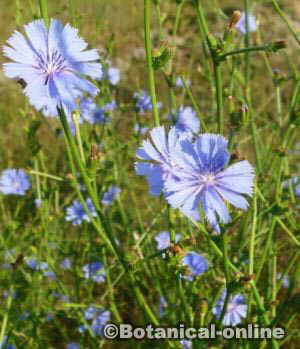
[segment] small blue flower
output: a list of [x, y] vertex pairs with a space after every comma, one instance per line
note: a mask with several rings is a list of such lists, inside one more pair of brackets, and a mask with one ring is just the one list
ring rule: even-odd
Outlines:
[[[110, 320], [111, 316], [111, 315], [110, 311], [98, 308], [94, 306], [90, 306], [84, 311], [84, 316], [86, 320], [92, 320], [91, 327], [92, 331], [97, 335], [103, 336], [103, 328], [108, 321]], [[85, 326], [81, 325], [79, 328], [79, 332], [82, 333], [86, 330]]]
[[69, 116], [72, 112], [77, 109], [77, 100], [87, 94], [91, 96], [96, 96], [98, 92], [98, 88], [83, 76], [88, 76], [94, 79], [102, 79], [102, 65], [95, 62], [100, 58], [96, 50], [86, 50], [87, 44], [83, 39], [78, 36], [78, 29], [73, 28], [68, 24], [63, 26], [59, 20], [51, 19], [48, 29], [43, 20], [36, 20], [24, 26], [27, 37], [17, 31], [7, 40], [8, 46], [4, 46], [4, 54], [15, 62], [4, 64], [4, 73], [8, 78], [23, 79], [27, 85], [24, 89], [24, 93], [28, 97], [30, 102], [37, 110], [41, 110], [46, 116], [57, 116], [57, 107], [63, 107]]
[[80, 344], [73, 342], [71, 343], [69, 343], [66, 345], [66, 349], [80, 349]]
[[103, 334], [103, 329], [107, 322], [110, 320], [111, 314], [109, 311], [103, 311], [96, 316], [92, 322], [91, 327], [92, 330], [95, 334], [96, 335], [102, 336]]
[[65, 270], [67, 270], [71, 269], [72, 265], [72, 263], [70, 259], [69, 258], [65, 258], [60, 264], [60, 267]]
[[162, 296], [161, 295], [158, 306], [159, 315], [162, 316], [165, 314], [165, 308], [167, 307], [167, 303], [164, 297]]
[[32, 258], [26, 260], [26, 263], [31, 269], [36, 270], [44, 271], [48, 270], [48, 263], [44, 262], [40, 262], [36, 260], [38, 259]]
[[16, 349], [16, 346], [14, 345], [9, 344], [8, 339], [8, 338], [9, 337], [5, 336], [0, 344], [0, 349]]
[[103, 108], [104, 110], [110, 112], [116, 109], [117, 105], [116, 100], [115, 102], [114, 100], [104, 105]]
[[86, 264], [83, 268], [84, 278], [93, 280], [93, 281], [97, 283], [101, 283], [105, 281], [105, 271], [102, 263], [100, 262], [93, 262], [89, 264]]
[[143, 161], [135, 163], [135, 168], [137, 175], [146, 176], [148, 181], [150, 194], [154, 196], [159, 196], [163, 191], [165, 182], [169, 177], [173, 178], [174, 166], [174, 162], [171, 158], [175, 158], [175, 154], [179, 152], [181, 147], [180, 142], [187, 136], [178, 132], [173, 126], [167, 134], [164, 127], [156, 127], [150, 131], [150, 140], [144, 140], [141, 147], [138, 149], [136, 154], [139, 160]]
[[[89, 216], [84, 209], [83, 205], [81, 204], [79, 200], [74, 200], [71, 206], [69, 206], [66, 210], [66, 221], [71, 221], [73, 225], [79, 225], [84, 221], [90, 222], [90, 218]], [[87, 198], [86, 202], [91, 216], [95, 217], [97, 215], [93, 204], [92, 203], [91, 199]]]
[[181, 345], [182, 343], [183, 349], [191, 349], [192, 347], [192, 342], [188, 340], [184, 340], [180, 341]]
[[136, 123], [134, 126], [134, 129], [135, 133], [143, 135], [148, 132], [149, 128], [150, 127], [146, 127]]
[[177, 114], [177, 120], [175, 126], [178, 131], [185, 133], [192, 136], [194, 134], [199, 133], [200, 129], [200, 122], [194, 110], [190, 107], [188, 107], [180, 106], [180, 107]]
[[56, 276], [55, 272], [49, 270], [47, 271], [46, 271], [42, 274], [45, 274], [43, 275], [50, 279], [52, 280], [56, 280]]
[[282, 185], [284, 189], [288, 189], [290, 186], [292, 187], [294, 191], [296, 196], [300, 196], [300, 177], [298, 176], [294, 176], [289, 179], [283, 182]]
[[[246, 318], [247, 314], [247, 305], [244, 296], [240, 294], [230, 296], [225, 315], [222, 322], [224, 326], [235, 326], [242, 322], [243, 318]], [[225, 289], [213, 309], [213, 314], [218, 318], [220, 318], [224, 304], [226, 296], [226, 289]]]
[[25, 195], [26, 191], [31, 187], [29, 180], [29, 178], [26, 174], [24, 170], [20, 169], [7, 169], [2, 172], [0, 179], [0, 192], [7, 195], [9, 194], [13, 194], [22, 196]]
[[120, 79], [120, 71], [119, 69], [114, 67], [109, 67], [107, 73], [107, 77], [109, 81], [112, 85], [117, 85], [119, 83]]
[[103, 196], [102, 201], [101, 201], [103, 205], [111, 205], [114, 200], [115, 200], [117, 196], [121, 191], [122, 190], [118, 187], [116, 186], [112, 186], [108, 188], [107, 192], [105, 192]]
[[[239, 21], [236, 25], [236, 27], [240, 32], [240, 33], [244, 35], [247, 33], [246, 22], [246, 14], [244, 13], [243, 12], [241, 18]], [[248, 14], [248, 26], [249, 32], [255, 32], [257, 31], [257, 27], [256, 18], [254, 15], [250, 14]]]
[[[181, 88], [185, 87], [183, 81], [181, 77], [177, 77], [176, 82], [176, 87], [183, 87]], [[190, 80], [186, 80], [187, 87], [188, 86], [192, 85], [191, 84], [191, 81]]]
[[[160, 232], [155, 238], [155, 239], [157, 243], [157, 249], [160, 250], [166, 249], [170, 247], [171, 244], [170, 239], [170, 233], [166, 231], [162, 231], [164, 232]], [[180, 234], [176, 234], [175, 237], [175, 241], [177, 242], [179, 241], [181, 237]]]
[[188, 252], [183, 258], [182, 262], [183, 266], [187, 266], [189, 270], [189, 275], [187, 276], [182, 276], [185, 278], [190, 281], [193, 281], [194, 277], [198, 276], [207, 271], [209, 267], [208, 262], [204, 257], [199, 254], [195, 252]]
[[[282, 282], [282, 286], [285, 288], [288, 288], [290, 284], [290, 281], [288, 276], [287, 275], [283, 278]], [[283, 274], [279, 273], [277, 275], [277, 280], [281, 280], [282, 279], [282, 275]]]
[[40, 199], [35, 199], [34, 201], [36, 208], [37, 208], [41, 207], [42, 203], [42, 200]]
[[82, 100], [81, 99], [80, 106], [81, 114], [84, 120], [85, 120], [91, 124], [104, 124], [110, 121], [110, 120], [106, 115], [106, 110], [107, 110], [104, 105], [104, 107], [98, 107], [94, 101], [90, 98], [86, 98]]
[[[144, 90], [139, 91], [141, 92], [135, 92], [134, 94], [134, 98], [136, 102], [136, 107], [138, 111], [142, 114], [144, 114], [152, 110], [152, 103], [151, 96], [147, 94], [148, 93]], [[159, 101], [157, 104], [158, 109], [160, 109], [162, 105], [161, 104]]]

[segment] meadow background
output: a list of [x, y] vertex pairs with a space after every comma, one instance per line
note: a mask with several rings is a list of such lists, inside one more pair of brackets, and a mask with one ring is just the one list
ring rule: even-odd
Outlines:
[[[93, 332], [83, 313], [91, 304], [109, 310], [113, 322], [128, 322], [141, 325], [149, 322], [149, 315], [138, 302], [129, 277], [108, 249], [92, 224], [85, 222], [78, 227], [65, 220], [66, 209], [77, 197], [59, 120], [45, 118], [30, 106], [18, 83], [8, 79], [0, 70], [0, 169], [23, 168], [30, 175], [31, 188], [24, 196], [0, 195], [0, 343], [6, 335], [10, 344], [20, 348], [66, 348], [72, 341], [84, 348], [170, 348], [167, 342], [121, 342], [107, 341]], [[146, 136], [134, 131], [135, 123], [151, 128], [155, 126], [151, 111], [142, 116], [135, 106], [134, 93], [143, 89], [149, 92], [144, 42], [143, 0], [118, 0], [58, 1], [48, 0], [49, 16], [78, 27], [81, 36], [120, 72], [120, 82], [114, 86], [104, 81], [99, 84], [101, 92], [97, 102], [116, 100], [117, 107], [111, 114], [111, 123], [93, 126], [85, 123], [81, 127], [85, 157], [89, 158], [92, 144], [99, 145], [99, 159], [93, 163], [100, 200], [111, 184], [120, 187], [122, 192], [111, 205], [103, 207], [103, 214], [131, 267], [137, 284], [159, 323], [165, 326], [179, 322], [205, 325], [214, 320], [211, 310], [224, 286], [224, 270], [222, 258], [215, 253], [206, 235], [178, 212], [169, 208], [163, 198], [150, 197], [145, 179], [134, 174], [135, 151]], [[224, 108], [224, 136], [231, 139], [231, 151], [235, 159], [247, 159], [256, 169], [257, 192], [247, 212], [236, 212], [232, 224], [226, 226], [229, 259], [239, 268], [242, 274], [230, 273], [237, 291], [247, 295], [251, 310], [246, 322], [262, 323], [262, 311], [256, 307], [249, 282], [255, 280], [265, 311], [273, 325], [286, 327], [288, 335], [279, 347], [293, 349], [299, 348], [299, 312], [300, 308], [299, 277], [300, 216], [299, 201], [292, 185], [285, 189], [281, 184], [300, 173], [300, 148], [299, 137], [300, 113], [299, 106], [300, 74], [299, 44], [270, 1], [249, 1], [249, 6], [259, 22], [258, 31], [248, 36], [252, 46], [285, 40], [286, 48], [277, 52], [255, 52], [248, 55], [249, 65], [244, 54], [222, 64]], [[217, 108], [211, 59], [204, 41], [199, 32], [196, 11], [191, 1], [186, 0], [179, 15], [177, 1], [163, 0], [152, 8], [152, 43], [155, 53], [168, 46], [173, 54], [171, 75], [167, 65], [155, 72], [158, 99], [162, 104], [160, 111], [161, 124], [170, 125], [169, 114], [181, 105], [193, 107], [210, 132], [216, 132]], [[22, 26], [40, 16], [39, 3], [33, 0], [0, 1], [0, 47], [4, 44], [15, 29], [22, 30]], [[222, 37], [233, 11], [245, 9], [242, 1], [206, 0], [203, 5], [211, 34]], [[197, 251], [208, 259], [211, 268], [194, 282], [180, 281], [181, 257], [186, 251]], [[220, 341], [195, 343], [194, 348], [273, 348], [271, 342]], [[163, 231], [173, 231], [182, 235], [178, 248], [167, 253], [165, 257], [157, 250], [156, 235]], [[286, 17], [300, 40], [300, 3], [296, 0], [278, 1]], [[84, 277], [83, 265], [100, 260], [105, 266], [106, 282], [97, 283]], [[29, 266], [28, 260], [47, 262], [50, 275]], [[254, 275], [249, 275], [249, 247], [251, 236], [254, 240]], [[182, 76], [191, 82], [190, 88], [174, 86], [167, 81]], [[245, 38], [236, 33], [233, 47], [243, 47]], [[277, 278], [278, 273], [288, 277], [289, 285], [285, 288]], [[162, 295], [167, 301], [164, 314], [158, 309]], [[61, 263], [68, 257], [71, 266], [65, 269]], [[214, 244], [221, 245], [219, 237], [211, 234]], [[87, 326], [87, 331], [79, 332], [80, 326]], [[174, 37], [175, 22], [179, 29]], [[1, 64], [8, 60], [0, 55]], [[37, 208], [36, 199], [43, 201]], [[183, 346], [174, 342], [177, 349]]]

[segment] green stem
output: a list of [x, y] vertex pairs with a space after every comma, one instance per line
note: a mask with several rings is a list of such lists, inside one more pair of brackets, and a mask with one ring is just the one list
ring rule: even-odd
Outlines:
[[39, 3], [41, 16], [44, 20], [47, 28], [48, 26], [49, 28], [49, 23], [48, 8], [48, 4], [47, 0], [39, 0]]
[[214, 72], [215, 76], [216, 96], [217, 107], [218, 127], [218, 132], [223, 135], [224, 129], [224, 120], [223, 99], [223, 92], [222, 75], [220, 63], [214, 61]]
[[144, 0], [144, 28], [145, 42], [146, 58], [147, 62], [148, 72], [149, 85], [152, 103], [155, 125], [158, 126], [160, 125], [160, 122], [158, 110], [156, 93], [155, 86], [155, 81], [153, 65], [152, 59], [152, 55], [151, 32], [150, 22], [151, 14], [151, 0]]
[[219, 56], [220, 59], [223, 59], [228, 57], [231, 56], [239, 54], [246, 54], [252, 52], [266, 51], [268, 50], [270, 46], [268, 45], [263, 45], [261, 46], [256, 46], [248, 47], [232, 51], [226, 53]]

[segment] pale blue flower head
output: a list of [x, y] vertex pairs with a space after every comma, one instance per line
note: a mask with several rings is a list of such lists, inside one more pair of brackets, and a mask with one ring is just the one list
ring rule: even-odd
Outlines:
[[[83, 205], [81, 204], [79, 200], [74, 200], [71, 206], [69, 206], [66, 210], [66, 218], [65, 216], [66, 221], [70, 221], [74, 225], [79, 225], [84, 221], [90, 222], [90, 218], [89, 216], [84, 209]], [[95, 217], [97, 214], [91, 199], [88, 198], [86, 201], [87, 207], [88, 205], [89, 212], [92, 217]]]
[[71, 269], [72, 265], [72, 263], [70, 259], [69, 258], [65, 258], [60, 264], [60, 266], [63, 270], [67, 270]]
[[95, 335], [103, 336], [103, 329], [107, 322], [110, 321], [111, 315], [110, 311], [103, 310], [96, 316], [92, 322], [91, 327], [92, 331], [96, 334]]
[[134, 125], [134, 129], [135, 133], [143, 135], [148, 132], [149, 128], [150, 127], [143, 126], [137, 123]]
[[[144, 90], [139, 91], [141, 92], [135, 92], [134, 94], [134, 98], [136, 102], [136, 107], [138, 111], [142, 114], [144, 114], [147, 112], [152, 111], [152, 103], [151, 96]], [[162, 104], [159, 101], [157, 104], [158, 109], [160, 109]]]
[[182, 276], [185, 278], [190, 281], [192, 281], [195, 277], [200, 275], [207, 271], [209, 267], [208, 262], [205, 257], [195, 252], [189, 252], [183, 257], [182, 264], [183, 266], [187, 266], [188, 267], [189, 275], [187, 276]]
[[[243, 12], [241, 18], [239, 21], [236, 25], [236, 27], [240, 32], [240, 33], [244, 35], [247, 33], [246, 22], [246, 14], [244, 13]], [[255, 16], [251, 14], [248, 14], [248, 26], [249, 32], [256, 32], [257, 30], [257, 21]]]
[[106, 192], [104, 194], [101, 202], [103, 203], [101, 204], [108, 206], [106, 205], [111, 205], [121, 191], [121, 189], [119, 187], [115, 186], [110, 186]]
[[[247, 317], [247, 306], [244, 295], [238, 294], [229, 296], [229, 301], [227, 305], [227, 309], [225, 310], [225, 314], [222, 323], [225, 326], [235, 326], [239, 324], [244, 320], [242, 319]], [[226, 288], [214, 307], [212, 311], [214, 315], [218, 318], [220, 318], [222, 313], [223, 308], [226, 296]]]
[[84, 266], [82, 269], [84, 274], [84, 278], [89, 279], [97, 283], [101, 283], [105, 281], [105, 272], [103, 264], [100, 262], [92, 262], [92, 263], [84, 265]]
[[200, 122], [198, 117], [197, 116], [195, 111], [190, 107], [188, 107], [180, 106], [180, 107], [177, 114], [175, 128], [179, 131], [185, 133], [187, 133], [187, 136], [192, 136], [195, 134], [199, 133], [200, 129]]
[[289, 288], [290, 285], [290, 281], [288, 276], [286, 274], [283, 279], [282, 278], [282, 274], [281, 273], [277, 273], [277, 280], [281, 280], [282, 279], [282, 285], [285, 288]]
[[68, 115], [77, 108], [77, 100], [85, 95], [96, 96], [98, 92], [98, 88], [84, 77], [87, 76], [94, 79], [102, 79], [102, 69], [101, 64], [95, 62], [100, 58], [95, 49], [90, 50], [86, 50], [88, 45], [83, 39], [78, 36], [78, 30], [67, 24], [64, 27], [59, 20], [51, 19], [48, 29], [43, 20], [37, 20], [25, 25], [26, 36], [17, 31], [6, 41], [8, 45], [3, 48], [4, 54], [14, 62], [4, 64], [4, 73], [7, 77], [24, 80], [26, 84], [24, 91], [30, 102], [36, 109], [41, 111], [47, 116], [57, 116], [57, 108], [62, 106]]
[[[170, 233], [166, 231], [162, 231], [164, 232], [160, 232], [155, 238], [155, 239], [157, 243], [157, 249], [160, 250], [166, 249], [169, 248], [171, 244], [170, 239]], [[176, 243], [177, 242], [179, 241], [181, 237], [180, 234], [176, 234], [175, 239]]]
[[104, 124], [111, 120], [108, 119], [105, 114], [105, 109], [97, 106], [93, 99], [89, 98], [84, 98], [80, 103], [80, 109], [82, 118], [91, 124]]
[[183, 349], [191, 349], [192, 347], [192, 341], [186, 340], [181, 340], [180, 342], [182, 345]]
[[114, 67], [109, 67], [107, 73], [107, 77], [111, 84], [113, 85], [117, 85], [119, 83], [120, 79], [120, 70], [118, 68]]
[[293, 176], [293, 177], [283, 182], [282, 185], [284, 189], [288, 189], [291, 186], [294, 191], [296, 196], [300, 196], [300, 177], [298, 176]]
[[[181, 88], [185, 87], [183, 81], [181, 77], [177, 77], [175, 85], [177, 86], [175, 87], [181, 87]], [[190, 80], [186, 80], [187, 87], [188, 86], [192, 85], [191, 84], [191, 81]]]
[[197, 137], [194, 142], [187, 139], [181, 141], [181, 149], [172, 155], [173, 165], [172, 171], [173, 175], [166, 178], [164, 185], [166, 199], [173, 208], [178, 208], [189, 218], [196, 221], [200, 219], [200, 205], [206, 218], [216, 232], [220, 232], [218, 220], [222, 223], [228, 223], [232, 220], [225, 202], [227, 201], [237, 208], [245, 210], [248, 208], [248, 203], [243, 195], [252, 195], [254, 175], [254, 168], [246, 161], [241, 161], [230, 166], [225, 169], [230, 157], [227, 147], [227, 140], [223, 137], [219, 135], [209, 134], [204, 134]]
[[162, 295], [159, 300], [158, 309], [160, 317], [161, 315], [162, 317], [165, 313], [165, 308], [167, 307], [167, 303], [164, 297]]
[[30, 183], [29, 178], [23, 169], [7, 169], [2, 172], [2, 173], [0, 177], [0, 192], [7, 195], [12, 194], [23, 196], [26, 192], [31, 186]]
[[71, 343], [69, 343], [66, 345], [66, 349], [80, 349], [80, 344], [73, 342]]
[[180, 151], [180, 142], [186, 135], [178, 133], [175, 127], [172, 127], [168, 133], [166, 131], [164, 127], [156, 127], [150, 131], [150, 140], [144, 140], [141, 147], [138, 150], [136, 155], [140, 161], [135, 164], [135, 169], [137, 174], [146, 177], [148, 181], [150, 194], [158, 197], [163, 191], [165, 181], [169, 178], [172, 178], [175, 182], [178, 177], [174, 177], [173, 172], [177, 165], [173, 160], [175, 157], [175, 153]]

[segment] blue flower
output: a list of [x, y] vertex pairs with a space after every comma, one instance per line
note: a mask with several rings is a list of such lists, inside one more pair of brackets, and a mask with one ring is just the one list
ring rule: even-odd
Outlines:
[[116, 109], [117, 105], [116, 100], [115, 102], [114, 100], [104, 105], [103, 108], [106, 111], [112, 111]]
[[107, 72], [107, 77], [111, 84], [113, 85], [117, 85], [119, 83], [120, 79], [120, 71], [119, 69], [114, 67], [110, 67]]
[[[144, 90], [139, 91], [141, 92], [135, 92], [134, 94], [134, 98], [136, 102], [136, 107], [138, 111], [142, 114], [144, 114], [147, 112], [152, 110], [152, 103], [151, 96], [147, 94], [148, 93]], [[161, 108], [161, 104], [159, 101], [157, 104], [158, 109], [159, 108]]]
[[[288, 276], [287, 275], [285, 276], [284, 277], [282, 281], [282, 285], [284, 288], [288, 288], [290, 284], [290, 281]], [[282, 275], [281, 273], [277, 273], [277, 280], [281, 280], [282, 279]]]
[[135, 169], [138, 175], [145, 176], [148, 181], [150, 194], [156, 196], [160, 195], [164, 187], [164, 183], [169, 177], [173, 178], [174, 163], [172, 159], [175, 153], [180, 151], [180, 141], [186, 136], [178, 133], [175, 127], [172, 128], [167, 135], [164, 127], [157, 127], [152, 129], [150, 133], [151, 140], [144, 140], [141, 147], [137, 150], [137, 157], [144, 162], [137, 162], [135, 165]]
[[112, 203], [120, 192], [121, 192], [121, 189], [119, 187], [115, 186], [112, 186], [108, 188], [107, 192], [105, 192], [103, 196], [102, 201], [101, 201], [103, 205], [108, 205], [112, 204]]
[[192, 347], [192, 342], [188, 340], [184, 340], [180, 341], [181, 345], [182, 343], [183, 349], [191, 349]]
[[[242, 322], [243, 318], [246, 318], [247, 314], [247, 305], [244, 296], [240, 294], [230, 296], [222, 323], [225, 326], [235, 326]], [[227, 291], [225, 289], [214, 307], [212, 311], [214, 315], [218, 318], [221, 316], [226, 296]]]
[[73, 342], [72, 343], [68, 343], [66, 347], [66, 349], [80, 349], [80, 344]]
[[106, 117], [105, 113], [106, 109], [98, 107], [94, 101], [90, 98], [86, 98], [82, 100], [81, 99], [80, 106], [81, 114], [84, 120], [88, 121], [91, 124], [103, 124], [108, 122], [110, 120]]
[[300, 177], [298, 176], [293, 176], [293, 177], [283, 182], [282, 185], [284, 189], [288, 189], [290, 186], [292, 187], [294, 191], [296, 196], [300, 196]]
[[60, 264], [60, 267], [65, 270], [67, 270], [71, 269], [72, 265], [72, 263], [70, 259], [69, 258], [65, 258]]
[[[100, 309], [94, 306], [90, 306], [85, 310], [84, 314], [84, 318], [87, 320], [92, 320], [91, 324], [91, 328], [95, 335], [99, 335], [102, 336], [103, 334], [103, 329], [106, 323], [110, 320], [111, 316], [111, 312], [104, 309]], [[86, 330], [86, 327], [82, 325], [79, 329], [79, 332], [82, 333]]]
[[98, 92], [98, 88], [83, 76], [88, 76], [94, 79], [102, 79], [102, 68], [100, 64], [94, 62], [100, 58], [96, 50], [86, 50], [87, 44], [83, 39], [78, 36], [78, 30], [72, 27], [68, 24], [64, 26], [58, 20], [52, 19], [48, 30], [43, 20], [36, 20], [24, 26], [27, 37], [26, 37], [16, 30], [7, 42], [9, 46], [4, 46], [4, 54], [15, 63], [4, 63], [4, 72], [6, 76], [10, 78], [23, 79], [27, 85], [24, 90], [25, 95], [29, 98], [30, 102], [37, 110], [41, 110], [46, 116], [57, 116], [57, 107], [63, 107], [68, 115], [77, 108], [77, 99], [82, 97], [86, 94], [92, 96], [96, 96]]
[[[236, 28], [242, 33], [240, 34], [245, 34], [247, 33], [246, 22], [246, 17], [245, 13], [242, 13], [241, 19], [239, 21], [236, 25]], [[257, 30], [256, 18], [254, 15], [248, 14], [248, 26], [249, 32], [256, 32]]]
[[[175, 87], [183, 87], [181, 88], [185, 87], [183, 81], [181, 77], [177, 77], [175, 85], [177, 86]], [[191, 84], [191, 81], [190, 80], [186, 80], [187, 87], [188, 86], [192, 85]]]
[[0, 349], [16, 349], [16, 346], [14, 345], [9, 344], [8, 339], [8, 338], [9, 337], [5, 336], [0, 344]]
[[248, 207], [248, 201], [242, 196], [245, 194], [251, 196], [254, 176], [254, 168], [246, 161], [241, 161], [232, 165], [225, 169], [230, 157], [227, 147], [227, 140], [220, 135], [204, 134], [196, 138], [195, 142], [186, 139], [181, 142], [181, 150], [172, 154], [173, 165], [171, 170], [172, 176], [168, 176], [165, 180], [164, 186], [166, 199], [173, 208], [178, 208], [189, 218], [196, 221], [200, 219], [200, 213], [199, 206], [201, 205], [206, 218], [216, 232], [220, 232], [217, 216], [222, 223], [230, 223], [231, 217], [225, 204], [225, 200], [240, 209], [246, 210]]
[[[166, 231], [162, 231], [164, 232], [160, 232], [155, 238], [155, 239], [157, 243], [157, 248], [158, 250], [162, 250], [167, 248], [170, 247], [171, 244], [170, 239], [170, 233]], [[177, 242], [180, 240], [181, 236], [178, 234], [176, 234], [175, 239], [176, 243]]]
[[40, 199], [35, 199], [34, 201], [36, 208], [37, 208], [41, 207], [42, 203], [42, 200]]
[[187, 133], [188, 137], [190, 134], [191, 136], [194, 134], [199, 133], [200, 129], [200, 122], [194, 110], [190, 107], [186, 107], [180, 106], [180, 107], [177, 114], [177, 120], [175, 126], [177, 130], [182, 132]]
[[110, 320], [111, 314], [109, 311], [101, 311], [94, 319], [92, 322], [91, 327], [92, 330], [95, 334], [96, 335], [102, 336], [103, 334], [103, 329], [107, 322]]
[[161, 316], [163, 316], [165, 312], [165, 308], [167, 307], [167, 303], [164, 297], [162, 295], [159, 300], [158, 309], [160, 317]]
[[0, 192], [7, 195], [9, 194], [13, 194], [22, 196], [25, 195], [26, 191], [31, 187], [29, 179], [24, 170], [20, 169], [7, 169], [2, 172], [0, 179]]
[[183, 258], [182, 263], [183, 265], [188, 267], [189, 271], [189, 275], [183, 277], [188, 279], [186, 280], [192, 281], [196, 275], [197, 276], [198, 276], [207, 271], [209, 266], [207, 261], [206, 258], [195, 252], [188, 252]]
[[[90, 222], [90, 218], [88, 214], [87, 214], [79, 200], [74, 200], [71, 206], [69, 206], [66, 210], [66, 221], [71, 221], [73, 225], [79, 225], [84, 221]], [[93, 204], [92, 203], [91, 199], [87, 198], [86, 202], [91, 216], [95, 217], [97, 215]]]
[[149, 128], [150, 127], [146, 127], [136, 123], [134, 126], [134, 130], [136, 134], [137, 133], [143, 135], [148, 132]]
[[93, 262], [89, 264], [86, 264], [82, 269], [84, 274], [84, 278], [93, 280], [93, 281], [97, 283], [101, 283], [105, 281], [105, 271], [102, 263], [100, 262]]

